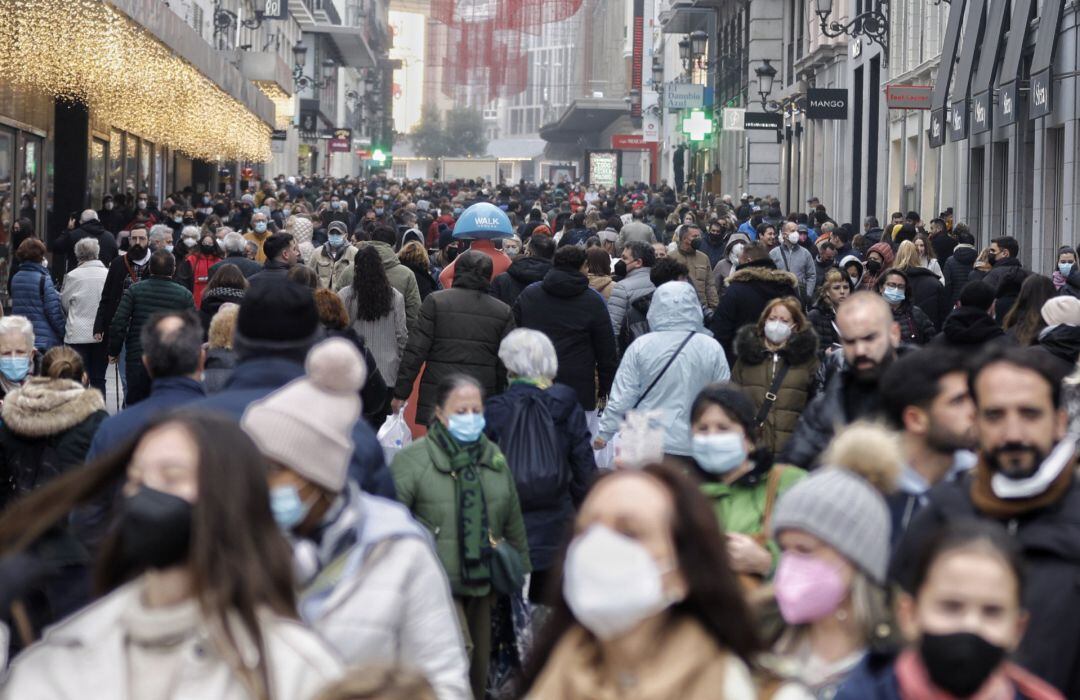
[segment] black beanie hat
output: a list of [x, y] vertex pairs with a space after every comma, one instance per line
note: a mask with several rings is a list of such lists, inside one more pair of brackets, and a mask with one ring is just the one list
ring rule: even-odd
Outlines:
[[287, 280], [274, 278], [254, 283], [246, 293], [240, 305], [237, 321], [237, 333], [249, 341], [308, 341], [318, 330], [320, 321], [311, 289]]

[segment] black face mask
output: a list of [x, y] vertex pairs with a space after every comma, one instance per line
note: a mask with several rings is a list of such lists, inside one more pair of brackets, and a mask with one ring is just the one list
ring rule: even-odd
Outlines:
[[121, 551], [127, 564], [134, 569], [150, 568], [163, 569], [185, 561], [189, 554], [192, 527], [193, 507], [188, 501], [173, 495], [142, 486], [135, 494], [125, 499], [120, 524]]
[[711, 232], [707, 234], [710, 242], [715, 245], [720, 243], [723, 241], [724, 237], [723, 233], [713, 233]]
[[448, 246], [445, 251], [448, 262], [453, 262], [457, 256], [459, 252], [456, 246]]
[[696, 251], [700, 250], [701, 246], [701, 238], [696, 238], [690, 241], [690, 246], [692, 250]]
[[208, 244], [202, 243], [199, 247], [201, 252], [208, 255], [213, 254], [217, 248], [216, 244], [212, 243]]
[[614, 275], [618, 278], [624, 278], [627, 274], [627, 267], [625, 261], [620, 259], [615, 262], [614, 269]]
[[993, 265], [996, 261], [997, 259], [997, 255], [990, 252], [987, 256], [987, 260], [989, 264]]
[[938, 687], [957, 697], [964, 698], [973, 695], [986, 681], [1005, 657], [1005, 649], [995, 645], [972, 633], [959, 633], [936, 635], [924, 633], [920, 641], [919, 652], [931, 680]]
[[876, 273], [880, 271], [882, 266], [881, 262], [874, 260], [868, 260], [866, 263], [866, 269], [872, 273]]
[[147, 251], [146, 247], [140, 244], [129, 245], [128, 254], [130, 260], [137, 261], [142, 259], [145, 255]]

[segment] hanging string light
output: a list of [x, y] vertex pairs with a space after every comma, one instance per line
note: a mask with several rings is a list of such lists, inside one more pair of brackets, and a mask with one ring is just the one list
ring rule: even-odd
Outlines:
[[267, 96], [275, 105], [275, 129], [286, 130], [292, 123], [295, 116], [295, 100], [276, 83], [272, 81], [255, 81], [255, 84], [263, 94]]
[[219, 158], [260, 162], [270, 160], [270, 127], [187, 62], [178, 57], [136, 23], [100, 0], [0, 0], [0, 80], [25, 89], [42, 91], [56, 99], [85, 103], [94, 115], [114, 126], [199, 159], [213, 160]]

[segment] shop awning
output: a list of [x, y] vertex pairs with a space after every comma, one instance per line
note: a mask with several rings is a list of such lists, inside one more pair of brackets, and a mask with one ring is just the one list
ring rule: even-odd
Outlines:
[[966, 4], [966, 0], [954, 0], [950, 6], [949, 16], [931, 103], [931, 121], [929, 133], [929, 143], [931, 148], [939, 148], [944, 142], [944, 135], [946, 127], [946, 108], [959, 35]]
[[956, 67], [955, 80], [950, 94], [952, 105], [949, 127], [950, 141], [960, 141], [966, 139], [969, 133], [969, 109], [968, 98], [975, 61], [975, 54], [981, 44], [985, 25], [986, 0], [970, 0], [965, 29], [958, 63]]
[[271, 157], [270, 134], [275, 115], [273, 102], [175, 14], [155, 0], [110, 0], [106, 2], [71, 2], [67, 0], [38, 0], [31, 3], [8, 3], [0, 19], [0, 82], [44, 93], [55, 99], [85, 103], [96, 119], [198, 159], [211, 160], [266, 161]]
[[628, 106], [622, 98], [583, 98], [574, 101], [568, 106], [558, 120], [540, 128], [540, 137], [549, 142], [576, 142], [584, 138], [590, 143], [598, 138], [600, 132], [608, 127], [620, 117], [628, 114]]
[[1036, 36], [1035, 52], [1033, 56], [1030, 71], [1030, 106], [1029, 117], [1034, 118], [1049, 115], [1052, 109], [1052, 64], [1059, 36], [1061, 17], [1065, 0], [1044, 0], [1043, 9]]
[[978, 66], [970, 87], [972, 97], [970, 120], [972, 134], [980, 133], [990, 130], [992, 123], [992, 106], [993, 102], [991, 89], [1000, 51], [1003, 44], [1002, 40], [1007, 6], [1006, 2], [990, 2], [987, 11], [986, 27], [982, 39]]
[[1015, 122], [1017, 113], [1017, 100], [1019, 96], [1017, 84], [1024, 47], [1035, 6], [1033, 0], [1013, 0], [1013, 7], [1007, 44], [1001, 66], [999, 77], [998, 101], [995, 110], [995, 124], [1006, 125]]

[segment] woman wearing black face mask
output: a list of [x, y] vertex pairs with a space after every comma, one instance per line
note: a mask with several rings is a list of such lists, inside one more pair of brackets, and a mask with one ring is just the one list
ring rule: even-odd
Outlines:
[[977, 700], [1059, 700], [1064, 697], [1053, 687], [1005, 658], [1018, 647], [1027, 625], [1027, 613], [1021, 608], [1024, 580], [1021, 555], [1014, 539], [999, 525], [990, 521], [960, 520], [945, 527], [925, 548], [914, 580], [914, 597], [902, 593], [898, 608], [898, 620], [912, 646], [888, 663], [868, 659], [851, 674], [836, 696], [836, 700], [898, 700], [908, 698], [935, 700], [970, 698]]
[[44, 535], [64, 526], [73, 507], [104, 496], [123, 483], [115, 524], [98, 557], [98, 587], [106, 596], [53, 628], [48, 637], [19, 657], [0, 692], [5, 697], [46, 697], [60, 699], [194, 697], [235, 700], [309, 698], [341, 672], [339, 662], [320, 639], [296, 623], [290, 550], [273, 520], [265, 478], [265, 463], [252, 442], [234, 426], [220, 419], [187, 414], [152, 423], [131, 446], [101, 461], [63, 476], [11, 507], [0, 521], [0, 552], [7, 555], [33, 549]]

